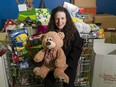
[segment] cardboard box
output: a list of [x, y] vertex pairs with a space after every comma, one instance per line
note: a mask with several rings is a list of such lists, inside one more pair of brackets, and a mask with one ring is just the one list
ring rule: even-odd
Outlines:
[[112, 30], [106, 30], [105, 28], [105, 34], [104, 32], [105, 39], [105, 43], [109, 43], [116, 44], [116, 29]]
[[116, 28], [116, 16], [107, 14], [97, 14], [94, 18], [94, 23], [101, 27], [105, 29], [106, 28]]
[[4, 41], [6, 39], [7, 33], [5, 32], [0, 32], [0, 41]]
[[91, 23], [89, 24], [93, 23], [93, 16], [89, 14], [87, 14], [86, 13], [85, 18], [83, 21], [86, 23]]
[[97, 14], [94, 18], [94, 22], [97, 23], [103, 22], [116, 21], [116, 16], [108, 14]]
[[97, 15], [96, 14], [96, 0], [73, 0], [73, 4], [81, 8], [84, 8], [84, 10], [83, 14], [89, 14], [93, 16]]
[[84, 7], [86, 8], [91, 7], [96, 7], [96, 0], [73, 0], [73, 4], [77, 5], [79, 7]]
[[96, 7], [87, 7], [89, 8], [84, 8], [83, 14], [89, 14], [93, 16], [97, 15], [96, 14]]
[[94, 62], [92, 66], [93, 66], [93, 70], [92, 81], [92, 86], [90, 87], [116, 87], [116, 44], [99, 43], [98, 43], [96, 43], [98, 42], [94, 43], [93, 50], [94, 48]]

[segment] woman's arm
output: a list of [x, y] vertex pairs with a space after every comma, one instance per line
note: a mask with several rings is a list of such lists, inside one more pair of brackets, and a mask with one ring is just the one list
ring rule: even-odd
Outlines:
[[81, 39], [79, 34], [77, 31], [74, 35], [74, 37], [73, 42], [72, 40], [70, 47], [71, 45], [70, 50], [67, 56], [67, 63], [69, 67], [76, 68], [78, 64], [78, 61], [81, 55], [82, 51], [82, 39]]

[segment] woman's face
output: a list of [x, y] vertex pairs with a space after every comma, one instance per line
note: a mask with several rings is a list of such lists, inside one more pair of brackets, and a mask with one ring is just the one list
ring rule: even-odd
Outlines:
[[63, 12], [57, 12], [55, 15], [55, 23], [59, 30], [63, 29], [64, 25], [65, 27], [66, 21], [66, 14]]

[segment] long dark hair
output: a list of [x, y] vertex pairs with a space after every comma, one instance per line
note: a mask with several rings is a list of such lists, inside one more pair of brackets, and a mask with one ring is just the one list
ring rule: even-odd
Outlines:
[[70, 45], [70, 41], [74, 38], [74, 34], [77, 30], [74, 24], [68, 11], [66, 8], [59, 6], [57, 7], [52, 10], [50, 20], [48, 25], [47, 32], [50, 31], [56, 31], [57, 33], [58, 29], [55, 23], [55, 14], [58, 12], [64, 12], [66, 15], [66, 20], [67, 18], [66, 24], [62, 30], [60, 31], [64, 32], [65, 36], [64, 41], [64, 47], [68, 47], [66, 46]]

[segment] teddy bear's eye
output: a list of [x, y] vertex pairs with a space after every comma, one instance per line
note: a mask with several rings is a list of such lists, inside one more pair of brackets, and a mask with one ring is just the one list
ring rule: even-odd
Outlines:
[[48, 39], [46, 40], [48, 41], [52, 41], [52, 39], [50, 38]]
[[46, 40], [49, 41], [49, 39]]
[[53, 39], [48, 39], [51, 41]]
[[52, 41], [53, 38], [49, 37], [48, 36], [47, 41]]

